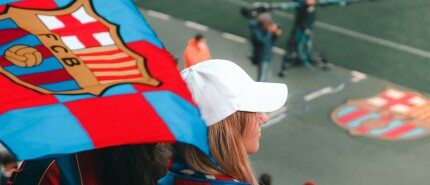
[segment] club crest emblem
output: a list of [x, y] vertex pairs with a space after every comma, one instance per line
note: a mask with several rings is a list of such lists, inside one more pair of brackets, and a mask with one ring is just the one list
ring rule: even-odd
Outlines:
[[16, 83], [39, 92], [49, 94], [78, 94], [87, 93], [99, 95], [106, 89], [117, 84], [130, 83], [137, 83], [156, 86], [161, 83], [152, 77], [145, 65], [145, 58], [126, 47], [118, 32], [118, 26], [110, 23], [95, 12], [89, 1], [79, 0], [65, 9], [45, 11], [47, 10], [32, 10], [9, 7], [7, 13], [0, 16], [0, 31], [3, 35], [0, 39], [0, 72]]
[[413, 139], [429, 135], [430, 131], [430, 99], [418, 93], [402, 91], [394, 88], [388, 87], [384, 91], [373, 97], [356, 100], [349, 100], [344, 104], [339, 106], [333, 111], [331, 116], [333, 121], [339, 126], [347, 130], [353, 135], [359, 135], [388, 140], [392, 140]]

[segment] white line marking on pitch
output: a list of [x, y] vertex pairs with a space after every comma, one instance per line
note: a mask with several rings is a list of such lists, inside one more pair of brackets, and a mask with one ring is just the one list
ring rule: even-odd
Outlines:
[[363, 73], [356, 71], [352, 70], [350, 73], [353, 78], [351, 78], [351, 82], [354, 83], [355, 83], [367, 78], [367, 75]]
[[195, 22], [189, 21], [185, 21], [185, 25], [188, 27], [201, 31], [207, 31], [210, 29], [206, 26]]
[[304, 100], [306, 101], [310, 101], [324, 95], [329, 93], [333, 91], [333, 88], [331, 87], [325, 87], [317, 91], [311, 93], [305, 96], [304, 95]]
[[332, 25], [322, 22], [316, 21], [316, 26], [328, 30], [346, 35], [350, 36], [354, 38], [358, 38], [364, 40], [381, 45], [393, 48], [399, 50], [414, 54], [420, 56], [428, 58], [430, 58], [430, 52], [419, 49], [405, 45], [386, 40], [372, 36], [364, 34], [350, 30]]
[[150, 15], [150, 16], [158, 18], [164, 20], [170, 20], [171, 16], [170, 18], [170, 15], [169, 15], [159, 12], [151, 10], [147, 10], [148, 15]]
[[241, 43], [246, 43], [247, 41], [248, 40], [244, 38], [233, 34], [227, 33], [222, 33], [222, 36], [227, 39]]
[[[423, 57], [430, 58], [430, 52], [409, 46], [382, 39], [377, 37], [372, 36], [357, 32], [343, 28], [319, 21], [316, 21], [315, 24], [318, 27], [334, 32], [343, 34], [351, 37], [360, 39], [364, 40], [381, 45], [393, 48], [399, 50], [414, 54]], [[171, 16], [158, 12], [152, 10], [148, 10], [148, 14], [155, 17], [165, 20], [169, 20]], [[276, 11], [278, 12], [273, 12], [277, 15], [291, 19], [295, 18], [293, 15], [283, 12]], [[248, 4], [244, 1], [239, 1], [223, 0], [231, 3], [241, 5]]]
[[[420, 49], [405, 45], [390, 41], [379, 38], [354, 31], [343, 28], [319, 21], [315, 21], [315, 26], [334, 32], [349, 36], [355, 38], [363, 40], [377, 44], [389, 47], [406, 52], [420, 56], [428, 58], [430, 58], [430, 52]], [[289, 19], [294, 19], [294, 15], [290, 14], [292, 13], [287, 13], [283, 11], [276, 11], [273, 13], [279, 16], [284, 17], [285, 17]], [[222, 0], [228, 2], [229, 2], [233, 4], [240, 5], [240, 6], [249, 4], [245, 1], [235, 0]]]

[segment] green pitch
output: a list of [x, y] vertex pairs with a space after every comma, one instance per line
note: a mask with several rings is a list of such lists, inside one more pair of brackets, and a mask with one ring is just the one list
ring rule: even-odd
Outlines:
[[[430, 39], [430, 10], [430, 1], [426, 0], [363, 0], [344, 7], [334, 5], [317, 8], [317, 23], [315, 29], [315, 50], [325, 55], [329, 62], [351, 69], [383, 78], [406, 86], [424, 91], [430, 92]], [[138, 0], [137, 4], [144, 8], [164, 12], [179, 18], [207, 25], [213, 28], [248, 38], [249, 32], [245, 18], [241, 17], [239, 10], [241, 6], [254, 1], [228, 0]], [[275, 43], [280, 47], [285, 46], [289, 29], [292, 24], [292, 12], [284, 12], [276, 11], [273, 19], [284, 28], [284, 35]]]

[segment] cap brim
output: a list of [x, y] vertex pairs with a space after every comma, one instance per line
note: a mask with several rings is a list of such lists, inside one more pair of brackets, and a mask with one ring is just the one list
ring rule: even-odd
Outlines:
[[287, 99], [288, 93], [288, 89], [285, 84], [277, 83], [258, 82], [254, 82], [252, 92], [246, 92], [240, 99], [239, 111], [258, 112], [272, 112], [281, 108], [285, 103]]

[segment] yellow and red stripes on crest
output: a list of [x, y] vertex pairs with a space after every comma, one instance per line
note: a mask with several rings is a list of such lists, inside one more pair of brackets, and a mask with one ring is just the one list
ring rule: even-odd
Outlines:
[[425, 105], [415, 107], [411, 108], [407, 114], [410, 117], [417, 119], [417, 120], [430, 121], [430, 103], [427, 101]]
[[105, 84], [119, 81], [128, 80], [138, 80], [144, 78], [141, 74], [138, 69], [136, 59], [127, 54], [115, 46], [104, 46], [100, 47], [95, 47], [90, 49], [74, 50], [74, 52], [83, 62], [90, 70], [101, 84]]

